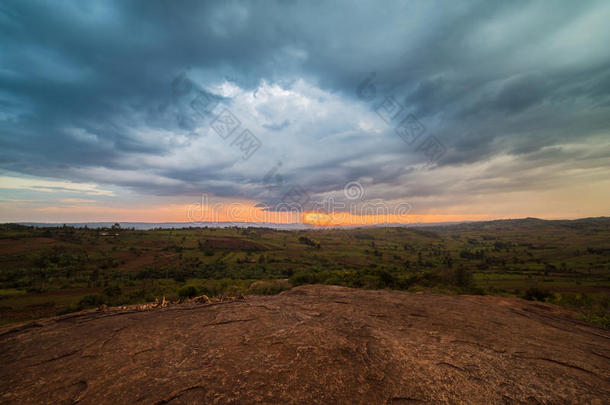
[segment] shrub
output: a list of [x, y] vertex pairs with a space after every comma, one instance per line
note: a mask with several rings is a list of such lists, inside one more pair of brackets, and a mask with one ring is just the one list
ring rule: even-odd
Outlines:
[[109, 286], [104, 289], [103, 294], [107, 296], [108, 297], [117, 297], [121, 295], [122, 295], [122, 291], [120, 287], [116, 285], [112, 286]]
[[196, 287], [191, 285], [190, 285], [182, 287], [178, 291], [178, 296], [182, 299], [188, 298], [192, 298], [198, 295], [198, 291]]
[[76, 307], [72, 306], [68, 306], [57, 311], [56, 314], [56, 315], [60, 316], [61, 315], [65, 315], [73, 312], [77, 312], [79, 309]]
[[291, 283], [294, 285], [315, 284], [321, 282], [320, 278], [316, 273], [306, 272], [301, 272], [294, 274], [290, 279]]
[[283, 283], [274, 279], [269, 281], [257, 281], [252, 283], [248, 289], [247, 293], [251, 294], [264, 295], [272, 295], [277, 294], [290, 288], [290, 287], [287, 283]]
[[471, 272], [461, 267], [455, 270], [455, 284], [460, 287], [466, 288], [472, 286], [473, 282], [473, 276]]
[[98, 307], [104, 304], [105, 304], [105, 297], [99, 294], [91, 294], [83, 297], [78, 303], [77, 307], [79, 310], [82, 309], [89, 308]]
[[552, 296], [552, 294], [547, 291], [541, 289], [537, 287], [531, 287], [524, 293], [524, 297], [526, 300], [535, 301], [544, 301]]

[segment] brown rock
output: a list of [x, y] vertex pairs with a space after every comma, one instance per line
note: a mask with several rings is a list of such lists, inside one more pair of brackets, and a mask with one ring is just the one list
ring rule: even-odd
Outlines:
[[111, 309], [107, 312], [91, 311], [0, 329], [0, 403], [76, 403], [87, 404], [144, 403], [225, 403], [374, 404], [441, 403], [610, 403], [610, 333], [575, 319], [570, 313], [550, 305], [497, 297], [452, 296], [384, 291], [368, 291], [329, 286], [302, 286], [275, 296], [259, 296], [207, 305], [184, 304], [144, 311]]
[[206, 304], [211, 302], [208, 296], [204, 295], [202, 295], [192, 299], [193, 302], [201, 304]]

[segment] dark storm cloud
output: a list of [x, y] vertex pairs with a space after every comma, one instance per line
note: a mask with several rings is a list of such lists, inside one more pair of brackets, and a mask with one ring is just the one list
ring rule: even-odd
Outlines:
[[[378, 198], [398, 198], [406, 194], [406, 176], [416, 180], [421, 157], [398, 139], [390, 126], [377, 122], [383, 133], [373, 140], [368, 127], [357, 126], [363, 114], [346, 115], [330, 98], [373, 111], [375, 103], [366, 104], [357, 98], [356, 88], [371, 71], [376, 73], [377, 102], [392, 94], [447, 146], [447, 153], [434, 167], [463, 167], [507, 154], [530, 160], [561, 161], [565, 156], [552, 145], [571, 143], [595, 144], [610, 126], [610, 56], [604, 39], [610, 37], [606, 18], [610, 15], [607, 2], [503, 3], [485, 1], [455, 2], [404, 1], [386, 2], [167, 2], [68, 2], [6, 1], [0, 10], [0, 166], [12, 172], [118, 185], [153, 194], [194, 194], [204, 191], [218, 195], [260, 198], [266, 192], [261, 180], [276, 161], [284, 160], [283, 177], [288, 184], [301, 183], [311, 194], [339, 191], [346, 180], [357, 179], [378, 189]], [[263, 142], [264, 150], [247, 162], [241, 162], [230, 146], [211, 134], [197, 132], [197, 127], [208, 126], [211, 118], [193, 114], [189, 98], [176, 98], [171, 82], [184, 73], [197, 85], [194, 91], [211, 95], [237, 114]], [[307, 98], [328, 106], [327, 114], [336, 114], [336, 119], [321, 120], [322, 112], [298, 114], [284, 108], [285, 102], [262, 103], [261, 98], [282, 93], [273, 88], [261, 96], [260, 89], [265, 85], [291, 90], [300, 79], [325, 93], [311, 92]], [[253, 95], [250, 102], [211, 92], [225, 82]], [[408, 195], [441, 193], [446, 184], [410, 186]], [[519, 182], [510, 182], [507, 187], [523, 187]]]

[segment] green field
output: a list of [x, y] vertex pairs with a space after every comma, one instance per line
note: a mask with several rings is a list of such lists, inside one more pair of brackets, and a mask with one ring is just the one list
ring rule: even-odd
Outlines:
[[8, 224], [0, 226], [0, 322], [4, 324], [60, 314], [101, 305], [118, 305], [149, 302], [163, 296], [172, 301], [202, 294], [210, 296], [249, 294], [274, 294], [296, 285], [312, 283], [333, 284], [370, 289], [387, 288], [414, 291], [424, 290], [454, 294], [489, 294], [521, 297], [554, 303], [579, 312], [583, 318], [605, 327], [610, 326], [610, 218], [597, 218], [572, 221], [543, 221], [535, 219], [495, 221], [446, 226], [411, 228], [405, 227], [285, 231], [262, 228], [208, 228], [140, 230], [127, 229], [37, 228]]

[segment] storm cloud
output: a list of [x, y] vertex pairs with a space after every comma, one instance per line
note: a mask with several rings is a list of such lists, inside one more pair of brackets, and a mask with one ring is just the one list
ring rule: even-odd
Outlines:
[[[0, 7], [0, 165], [4, 175], [64, 180], [127, 190], [138, 195], [190, 197], [204, 193], [222, 198], [242, 198], [271, 204], [281, 200], [291, 186], [297, 185], [313, 197], [340, 195], [348, 181], [360, 181], [370, 197], [387, 201], [408, 200], [428, 209], [449, 209], [457, 203], [504, 193], [559, 189], [576, 181], [595, 184], [610, 176], [610, 4], [606, 1], [574, 2], [421, 1], [381, 2], [229, 1], [223, 2], [109, 1], [89, 2], [5, 1]], [[397, 133], [400, 120], [383, 120], [389, 97], [402, 117], [412, 116], [422, 129], [411, 145]], [[226, 109], [240, 124], [226, 139], [217, 126], [219, 114]], [[238, 139], [246, 128], [260, 144], [249, 157]], [[442, 148], [442, 154], [430, 157], [421, 142], [433, 138]]]

